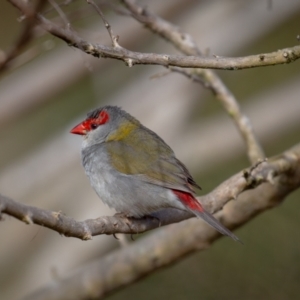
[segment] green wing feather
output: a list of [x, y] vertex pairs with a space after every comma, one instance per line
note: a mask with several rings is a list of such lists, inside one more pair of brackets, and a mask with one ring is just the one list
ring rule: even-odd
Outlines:
[[190, 193], [194, 193], [193, 187], [200, 188], [194, 180], [187, 169], [175, 156], [172, 150], [162, 139], [149, 129], [143, 127], [141, 128], [132, 130], [132, 132], [126, 136], [126, 144], [123, 138], [116, 141], [111, 140], [106, 143], [107, 150], [110, 156], [112, 166], [119, 172], [124, 174], [137, 176], [141, 180], [153, 184]]

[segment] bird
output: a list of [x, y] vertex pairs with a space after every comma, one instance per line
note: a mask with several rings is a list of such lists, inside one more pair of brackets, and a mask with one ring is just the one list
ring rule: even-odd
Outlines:
[[70, 133], [84, 136], [81, 151], [82, 164], [93, 188], [99, 197], [105, 204], [128, 217], [137, 218], [142, 218], [165, 208], [173, 208], [190, 212], [202, 219], [222, 234], [230, 237], [237, 242], [241, 240], [203, 208], [203, 206], [196, 198], [195, 189], [202, 189], [195, 181], [185, 165], [176, 157], [171, 147], [167, 145], [165, 141], [154, 132], [143, 125], [134, 117], [119, 107], [107, 105], [96, 109], [88, 113], [86, 119], [73, 128]]

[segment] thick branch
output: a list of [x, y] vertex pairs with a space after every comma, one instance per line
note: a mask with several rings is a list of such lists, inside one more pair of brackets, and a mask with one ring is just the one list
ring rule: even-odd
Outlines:
[[[67, 278], [45, 287], [34, 294], [29, 296], [28, 299], [35, 300], [49, 299], [53, 300], [64, 299], [100, 299], [105, 295], [119, 288], [127, 285], [162, 267], [166, 266], [195, 251], [206, 249], [220, 235], [215, 231], [198, 220], [194, 219], [162, 228], [157, 232], [148, 235], [122, 249], [117, 250], [103, 258], [90, 263]], [[264, 178], [269, 177], [273, 183], [264, 183], [255, 189], [247, 191], [240, 195], [237, 201], [230, 202], [219, 214], [219, 218], [231, 229], [242, 225], [261, 212], [280, 204], [288, 194], [300, 187], [300, 144], [268, 163], [264, 163], [258, 166], [256, 180], [260, 175]]]
[[[124, 61], [127, 65], [132, 66], [136, 64], [147, 64], [167, 66], [174, 66], [186, 68], [205, 68], [214, 69], [237, 70], [249, 68], [267, 66], [288, 63], [295, 61], [300, 58], [300, 46], [296, 46], [289, 48], [283, 49], [270, 53], [233, 58], [229, 57], [220, 57], [186, 56], [150, 53], [142, 53], [131, 51], [121, 47], [111, 47], [88, 42], [79, 37], [78, 35], [71, 31], [60, 27], [39, 14], [36, 17], [42, 27], [51, 34], [63, 40], [69, 44], [89, 54], [99, 57], [111, 58]], [[22, 1], [18, 0], [8, 0], [26, 15], [32, 12], [31, 8]]]
[[[28, 224], [32, 223], [46, 227], [66, 236], [79, 238], [83, 240], [91, 239], [94, 235], [105, 234], [127, 233], [131, 234], [144, 232], [155, 228], [184, 220], [194, 216], [189, 213], [173, 209], [165, 209], [153, 214], [154, 218], [135, 219], [127, 218], [118, 215], [101, 217], [95, 220], [77, 221], [59, 212], [55, 212], [49, 211], [19, 203], [4, 196], [0, 196], [0, 213], [4, 213], [12, 216]], [[259, 186], [263, 182], [273, 182], [279, 175], [286, 174], [293, 174], [292, 171], [299, 167], [300, 161], [300, 143], [294, 150], [268, 162], [264, 162], [260, 163], [246, 171], [242, 171], [225, 181], [210, 193], [204, 196], [198, 198], [199, 200], [210, 213], [215, 213], [223, 208], [226, 203], [232, 199], [235, 199], [245, 190]], [[229, 227], [233, 225], [228, 224]]]

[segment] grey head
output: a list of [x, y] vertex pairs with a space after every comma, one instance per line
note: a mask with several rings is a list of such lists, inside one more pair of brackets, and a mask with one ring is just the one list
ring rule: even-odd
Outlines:
[[96, 144], [100, 144], [106, 141], [108, 135], [112, 134], [117, 132], [120, 127], [120, 125], [127, 121], [128, 122], [133, 123], [137, 125], [141, 123], [129, 114], [117, 106], [111, 106], [107, 105], [109, 106], [104, 106], [91, 111], [87, 114], [87, 118], [82, 122], [76, 126], [71, 130], [71, 133], [82, 135], [84, 136], [84, 139], [82, 147], [85, 148]]

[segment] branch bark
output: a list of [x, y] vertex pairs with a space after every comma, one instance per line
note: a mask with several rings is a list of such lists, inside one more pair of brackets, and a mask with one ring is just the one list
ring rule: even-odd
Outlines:
[[[193, 252], [207, 249], [220, 235], [204, 223], [196, 219], [192, 219], [178, 224], [174, 224], [158, 230], [121, 249], [116, 250], [103, 258], [91, 262], [68, 277], [53, 284], [47, 286], [37, 291], [26, 298], [31, 300], [86, 299], [100, 299], [109, 293], [140, 279], [153, 271], [166, 266]], [[261, 164], [249, 172], [244, 173], [244, 178], [248, 178], [254, 185], [268, 178], [268, 182], [264, 182], [254, 189], [249, 190], [241, 194], [236, 201], [232, 202], [219, 212], [218, 217], [230, 228], [237, 228], [253, 218], [258, 214], [280, 204], [288, 194], [300, 187], [300, 143], [293, 148], [279, 156]], [[228, 186], [227, 193], [236, 193]], [[257, 176], [247, 176], [258, 171]]]
[[[184, 220], [193, 217], [192, 214], [174, 209], [164, 209], [154, 214], [154, 218], [148, 217], [141, 219], [135, 219], [117, 215], [113, 216], [106, 216], [93, 220], [77, 221], [65, 215], [61, 212], [54, 212], [45, 210], [20, 203], [1, 195], [0, 196], [0, 212], [14, 217], [28, 224], [37, 224], [51, 229], [65, 236], [79, 238], [83, 240], [88, 240], [97, 235], [123, 233], [132, 234], [141, 233], [155, 228]], [[300, 161], [300, 144], [288, 152], [277, 158], [266, 161], [261, 162], [246, 170], [240, 172], [225, 181], [210, 193], [197, 198], [210, 213], [215, 213], [222, 209], [229, 200], [236, 199], [243, 192], [248, 189], [257, 187], [265, 182], [270, 182], [274, 185], [277, 177], [286, 174], [293, 174], [293, 171], [299, 167]], [[236, 227], [230, 223], [225, 225], [230, 228]]]
[[[53, 35], [67, 42], [68, 44], [96, 57], [111, 58], [121, 60], [131, 67], [134, 65], [142, 64], [146, 65], [147, 64], [167, 66], [174, 66], [186, 68], [195, 68], [235, 70], [290, 63], [300, 59], [300, 46], [296, 46], [279, 50], [274, 52], [247, 56], [243, 57], [225, 57], [217, 56], [213, 57], [195, 56], [188, 56], [148, 53], [142, 53], [131, 51], [120, 46], [118, 47], [110, 47], [86, 41], [70, 30], [62, 28], [44, 17], [40, 14], [35, 14], [40, 26]], [[22, 1], [18, 0], [7, 0], [21, 11], [25, 16], [30, 15], [34, 12], [31, 7]]]
[[[223, 107], [228, 114], [233, 120], [245, 142], [248, 156], [250, 162], [255, 163], [264, 157], [264, 152], [256, 136], [255, 136], [253, 128], [249, 119], [242, 111], [237, 100], [231, 91], [226, 86], [218, 75], [212, 70], [196, 68], [190, 71], [176, 67], [168, 67], [173, 71], [180, 72], [194, 81], [203, 85], [212, 91]], [[178, 50], [187, 55], [202, 56], [203, 54], [192, 37], [188, 34], [180, 31], [179, 28], [150, 12], [148, 9], [137, 4], [135, 0], [121, 0], [136, 20], [143, 24], [153, 32], [159, 35], [166, 40], [174, 45]]]
[[[134, 1], [128, 0], [123, 1], [136, 19], [171, 42], [188, 56], [133, 52], [120, 46], [108, 23], [100, 13], [114, 45], [110, 47], [86, 41], [70, 29], [60, 27], [36, 12], [31, 6], [20, 0], [8, 0], [13, 4], [25, 15], [31, 18], [35, 17], [37, 21], [46, 31], [83, 51], [96, 57], [112, 58], [123, 61], [130, 67], [136, 64], [154, 64], [166, 67], [195, 68], [192, 72], [184, 68], [185, 75], [201, 79], [216, 95], [226, 110], [232, 117], [246, 142], [249, 158], [252, 163], [262, 158], [264, 154], [254, 134], [248, 119], [241, 111], [235, 98], [215, 73], [204, 68], [234, 70], [286, 63], [300, 59], [300, 45], [270, 53], [235, 58], [215, 57], [204, 57], [190, 35], [181, 33], [176, 27], [145, 10], [137, 7]], [[88, 266], [84, 267], [75, 274], [37, 292], [28, 299], [82, 299], [99, 298], [116, 289], [129, 284], [157, 269], [173, 263], [189, 253], [209, 247], [220, 235], [214, 230], [198, 220], [190, 220], [185, 222], [165, 227], [130, 245], [124, 249], [118, 250]], [[212, 213], [219, 211], [217, 217], [229, 228], [233, 229], [242, 225], [259, 213], [277, 205], [292, 191], [300, 186], [300, 144], [292, 149], [273, 159], [256, 164], [248, 170], [240, 172], [226, 181], [209, 194], [199, 198], [207, 210]], [[0, 195], [0, 213], [11, 215], [29, 224], [33, 223], [50, 228], [66, 236], [76, 237], [85, 240], [91, 239], [93, 235], [123, 233], [138, 233], [192, 217], [187, 213], [170, 209], [161, 211], [154, 215], [160, 222], [153, 218], [147, 218], [139, 220], [123, 218], [119, 216], [107, 217], [79, 222], [58, 212], [52, 212], [22, 204]], [[230, 199], [239, 199], [225, 206]]]
[[264, 154], [263, 150], [254, 134], [250, 121], [241, 111], [237, 101], [234, 96], [227, 88], [221, 80], [213, 71], [203, 69], [217, 69], [236, 70], [245, 68], [262, 66], [285, 63], [297, 60], [300, 56], [300, 46], [282, 50], [276, 52], [237, 58], [211, 57], [206, 57], [202, 55], [200, 50], [190, 35], [180, 32], [178, 28], [139, 6], [133, 0], [123, 0], [133, 17], [147, 26], [149, 29], [158, 34], [170, 42], [188, 56], [132, 52], [124, 48], [119, 45], [117, 37], [113, 35], [111, 27], [104, 17], [100, 9], [91, 0], [91, 2], [101, 16], [112, 40], [113, 47], [96, 44], [86, 41], [70, 29], [60, 27], [34, 11], [31, 7], [18, 0], [8, 0], [26, 15], [35, 15], [40, 24], [46, 31], [68, 43], [68, 44], [96, 57], [111, 58], [121, 60], [125, 62], [127, 66], [131, 67], [136, 64], [150, 64], [161, 65], [168, 68], [171, 67], [194, 68], [194, 74], [202, 79], [199, 82], [203, 81], [214, 93], [229, 115], [231, 116], [245, 141], [250, 162], [254, 163], [263, 158]]

